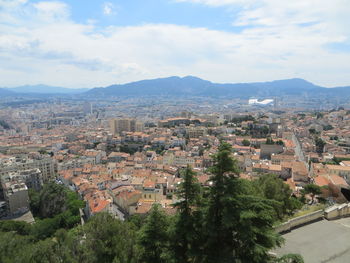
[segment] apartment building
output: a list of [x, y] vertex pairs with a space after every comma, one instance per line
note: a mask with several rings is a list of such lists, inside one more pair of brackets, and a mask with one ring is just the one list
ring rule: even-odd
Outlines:
[[142, 132], [144, 127], [143, 123], [136, 121], [138, 120], [132, 119], [113, 119], [111, 120], [110, 121], [110, 127], [111, 131], [114, 136], [122, 133], [123, 132]]
[[5, 160], [0, 160], [0, 177], [4, 176], [11, 172], [15, 172], [28, 170], [33, 169], [39, 169], [42, 174], [44, 184], [45, 183], [52, 179], [56, 177], [57, 171], [57, 163], [53, 158], [33, 159], [13, 157]]

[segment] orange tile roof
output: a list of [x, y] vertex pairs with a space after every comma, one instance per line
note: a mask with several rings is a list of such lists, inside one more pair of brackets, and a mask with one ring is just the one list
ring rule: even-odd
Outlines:
[[101, 199], [97, 199], [95, 200], [91, 200], [89, 203], [90, 209], [93, 214], [100, 212], [106, 208], [110, 203], [109, 201]]
[[347, 186], [348, 184], [345, 179], [337, 175], [332, 174], [331, 176], [330, 174], [330, 178], [333, 184], [338, 185], [342, 185]]
[[323, 186], [327, 186], [330, 182], [331, 181], [326, 178], [327, 177], [322, 176], [318, 176], [314, 178], [315, 182], [315, 184], [321, 187]]

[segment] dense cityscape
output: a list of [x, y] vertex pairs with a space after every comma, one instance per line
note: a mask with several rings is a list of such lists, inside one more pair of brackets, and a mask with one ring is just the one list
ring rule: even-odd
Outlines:
[[[330, 219], [346, 216], [349, 208], [346, 204], [349, 198], [350, 154], [349, 132], [350, 122], [350, 112], [342, 107], [325, 111], [285, 108], [275, 100], [270, 100], [268, 104], [248, 103], [237, 109], [229, 104], [219, 105], [202, 100], [158, 100], [157, 105], [153, 99], [129, 99], [89, 101], [67, 99], [63, 97], [54, 98], [50, 103], [18, 101], [11, 107], [5, 105], [0, 109], [1, 129], [0, 136], [2, 201], [0, 226], [2, 231], [16, 231], [18, 235], [30, 235], [38, 243], [57, 238], [57, 229], [75, 229], [78, 225], [90, 227], [94, 224], [103, 224], [104, 220], [116, 220], [136, 225], [142, 231], [146, 231], [152, 216], [168, 218], [170, 224], [179, 223], [178, 216], [185, 211], [181, 205], [188, 197], [184, 198], [183, 187], [189, 184], [199, 185], [198, 199], [208, 198], [215, 182], [215, 169], [220, 163], [220, 153], [225, 147], [230, 150], [227, 157], [235, 161], [226, 171], [234, 174], [232, 180], [250, 183], [258, 199], [277, 202], [265, 209], [272, 209], [268, 224], [275, 233], [283, 233], [303, 224], [305, 220], [317, 220], [320, 216]], [[246, 262], [262, 262], [276, 253], [269, 251], [279, 243], [277, 238], [274, 245], [267, 245], [256, 261], [250, 259]], [[141, 249], [137, 252], [132, 252], [135, 262], [149, 252]], [[70, 252], [72, 261], [63, 261], [72, 262], [88, 255]], [[206, 205], [196, 200], [189, 200], [189, 207]], [[165, 242], [159, 257], [172, 245]], [[193, 260], [186, 252], [187, 259], [178, 259], [180, 263]], [[203, 207], [201, 220], [205, 220], [205, 210], [211, 207]], [[159, 262], [154, 258], [140, 262]], [[58, 253], [49, 244], [50, 253]], [[158, 232], [158, 221], [152, 230]], [[218, 262], [208, 257], [205, 262]], [[302, 222], [293, 222], [295, 218], [302, 218]], [[190, 182], [186, 181], [187, 174], [192, 176]], [[119, 262], [132, 262], [131, 255], [129, 260]], [[197, 216], [193, 210], [189, 215]], [[139, 245], [136, 237], [134, 246]], [[1, 259], [6, 262], [6, 254]], [[102, 262], [112, 262], [111, 258]], [[50, 263], [55, 259], [47, 258]]]
[[0, 0], [0, 263], [349, 263], [350, 253], [350, 6], [347, 0], [127, 0]]

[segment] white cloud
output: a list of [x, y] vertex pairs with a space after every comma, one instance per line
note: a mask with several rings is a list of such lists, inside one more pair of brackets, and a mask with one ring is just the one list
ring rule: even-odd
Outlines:
[[105, 2], [103, 5], [103, 13], [108, 16], [110, 15], [114, 15], [116, 13], [115, 10], [115, 6], [110, 2]]
[[56, 20], [66, 19], [68, 18], [70, 14], [68, 6], [64, 3], [63, 2], [53, 1], [49, 2], [43, 1], [44, 2], [40, 2], [33, 4], [33, 5], [37, 12], [36, 15], [42, 19], [49, 20]]
[[[0, 86], [8, 86], [43, 83], [71, 87], [94, 87], [148, 78], [175, 75], [194, 75], [207, 79], [220, 82], [239, 82], [258, 81], [297, 77], [302, 77], [319, 84], [328, 85], [349, 85], [350, 59], [350, 52], [333, 52], [325, 46], [334, 43], [342, 43], [348, 39], [350, 29], [343, 25], [347, 18], [348, 7], [336, 7], [321, 0], [326, 6], [311, 8], [307, 0], [305, 5], [299, 0], [286, 3], [287, 9], [281, 4], [272, 5], [273, 0], [265, 1], [272, 4], [257, 6], [250, 0], [250, 6], [246, 5], [233, 23], [249, 27], [236, 33], [166, 24], [145, 24], [137, 26], [97, 28], [94, 23], [80, 24], [71, 20], [68, 6], [60, 2], [40, 2], [34, 5], [18, 1], [17, 5], [5, 8], [0, 14], [6, 15], [6, 21], [14, 21], [9, 24], [0, 18], [0, 69], [1, 80]], [[226, 0], [226, 4], [241, 4], [240, 0]], [[224, 1], [206, 0], [207, 4], [218, 4]], [[335, 0], [339, 6], [342, 0]]]

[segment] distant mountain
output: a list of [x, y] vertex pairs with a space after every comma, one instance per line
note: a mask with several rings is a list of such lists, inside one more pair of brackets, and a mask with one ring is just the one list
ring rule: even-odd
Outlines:
[[11, 96], [16, 95], [16, 93], [4, 88], [0, 88], [0, 97]]
[[133, 96], [156, 95], [176, 95], [191, 94], [196, 95], [200, 90], [211, 87], [213, 83], [194, 77], [189, 76], [184, 78], [176, 77], [172, 77], [138, 81], [120, 85], [120, 84], [109, 86], [105, 88], [95, 88], [85, 93], [86, 94], [94, 95], [111, 96]]
[[333, 95], [350, 96], [350, 87], [328, 88], [321, 87], [302, 79], [297, 78], [267, 82], [243, 83], [229, 84], [231, 83], [223, 84], [215, 83], [192, 76], [182, 77], [173, 77], [145, 80], [123, 84], [112, 85], [104, 88], [94, 88], [84, 93], [84, 95], [93, 96], [148, 96], [152, 95], [159, 96], [165, 95], [174, 96], [191, 96], [218, 97], [238, 97], [245, 98], [255, 96], [264, 97], [268, 97], [290, 95], [313, 95], [311, 96], [320, 95], [329, 96]]
[[57, 94], [77, 94], [85, 92], [89, 90], [90, 89], [74, 89], [59, 87], [57, 87], [45, 85], [39, 84], [41, 85], [26, 85], [12, 88], [8, 88], [7, 90], [23, 94]]

